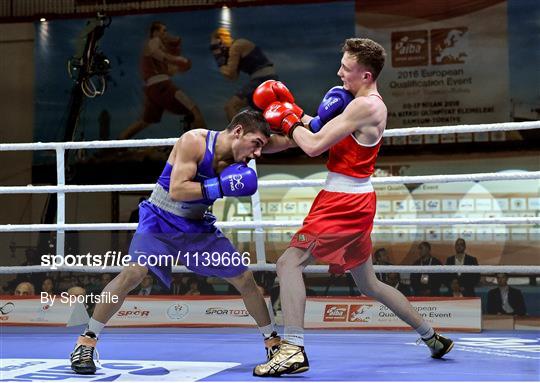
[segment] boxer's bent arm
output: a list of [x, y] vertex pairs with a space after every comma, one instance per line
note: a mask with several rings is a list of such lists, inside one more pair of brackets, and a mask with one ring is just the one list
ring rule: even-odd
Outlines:
[[148, 52], [150, 56], [162, 62], [175, 62], [176, 56], [167, 53], [161, 48], [161, 44], [159, 39], [158, 38], [154, 38], [148, 41]]
[[305, 153], [312, 157], [318, 156], [350, 134], [358, 130], [363, 130], [376, 129], [377, 122], [373, 120], [378, 106], [365, 97], [359, 97], [351, 102], [345, 109], [343, 113], [325, 124], [321, 130], [315, 134], [308, 129], [295, 129], [293, 133], [294, 140]]
[[221, 73], [227, 78], [233, 80], [237, 79], [239, 74], [238, 65], [243, 53], [248, 52], [253, 49], [253, 43], [247, 40], [243, 39], [239, 39], [234, 41], [229, 50], [229, 56], [226, 65], [224, 65], [219, 68]]
[[283, 151], [290, 148], [297, 147], [296, 142], [285, 136], [276, 134], [272, 134], [269, 139], [267, 144], [263, 147], [262, 152], [265, 153], [274, 153], [278, 152]]
[[179, 201], [189, 201], [201, 199], [202, 197], [201, 183], [192, 181], [195, 177], [197, 172], [197, 164], [201, 161], [204, 154], [205, 142], [204, 138], [192, 132], [186, 132], [175, 146], [176, 153], [171, 176], [169, 192], [172, 199]]

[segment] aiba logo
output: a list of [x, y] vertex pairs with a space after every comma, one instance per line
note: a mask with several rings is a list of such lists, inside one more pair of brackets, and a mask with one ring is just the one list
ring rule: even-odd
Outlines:
[[344, 304], [330, 304], [326, 305], [324, 314], [323, 321], [328, 322], [345, 322], [347, 318], [348, 309], [348, 305]]
[[428, 65], [429, 59], [428, 34], [428, 30], [417, 30], [413, 31], [404, 31], [394, 32], [391, 34], [392, 52], [392, 67], [402, 67]]

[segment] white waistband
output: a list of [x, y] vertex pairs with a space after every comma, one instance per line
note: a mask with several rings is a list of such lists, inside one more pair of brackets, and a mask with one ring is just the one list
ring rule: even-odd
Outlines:
[[146, 86], [150, 86], [160, 82], [166, 81], [170, 79], [170, 78], [168, 75], [164, 74], [159, 74], [151, 77], [146, 80]]
[[172, 200], [168, 192], [160, 185], [156, 184], [148, 201], [160, 208], [171, 213], [181, 217], [198, 220], [203, 218], [209, 206], [205, 204], [197, 203], [185, 203], [181, 201], [176, 201]]
[[251, 74], [250, 77], [252, 79], [273, 75], [275, 74], [275, 70], [273, 65], [269, 65], [258, 70]]
[[356, 194], [360, 194], [372, 192], [374, 191], [371, 181], [371, 177], [359, 178], [353, 177], [338, 173], [332, 172], [328, 172], [324, 187], [323, 188], [324, 190], [332, 192], [338, 192]]

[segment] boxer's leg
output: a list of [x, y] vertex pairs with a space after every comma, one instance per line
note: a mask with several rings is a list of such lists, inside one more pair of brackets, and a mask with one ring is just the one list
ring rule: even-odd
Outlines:
[[96, 305], [92, 316], [84, 333], [78, 339], [70, 358], [72, 370], [79, 374], [94, 374], [96, 371], [96, 366], [94, 360], [94, 354], [97, 341], [99, 334], [106, 324], [122, 305], [128, 293], [141, 283], [148, 271], [146, 267], [131, 264], [123, 268], [122, 272], [107, 284], [102, 293], [110, 293], [110, 298], [114, 297], [117, 302], [101, 302]]
[[306, 372], [309, 368], [309, 363], [303, 347], [304, 331], [303, 327], [305, 310], [306, 294], [303, 273], [305, 266], [312, 262], [312, 257], [309, 251], [293, 247], [289, 247], [277, 261], [277, 273], [280, 285], [280, 296], [285, 327], [284, 340], [281, 344], [278, 352], [266, 363], [256, 366], [252, 374], [256, 376], [279, 376], [283, 374], [292, 374]]
[[364, 294], [377, 300], [385, 305], [401, 319], [415, 329], [430, 349], [434, 358], [439, 358], [450, 351], [453, 346], [453, 342], [449, 339], [443, 337], [435, 333], [431, 326], [421, 317], [408, 300], [400, 291], [378, 280], [374, 271], [371, 256], [366, 262], [349, 270], [360, 291]]
[[240, 275], [235, 277], [225, 278], [225, 280], [233, 285], [241, 295], [247, 310], [256, 322], [261, 333], [264, 337], [264, 341], [268, 360], [277, 352], [280, 340], [276, 330], [275, 325], [270, 316], [268, 307], [261, 292], [258, 288], [252, 273], [250, 270], [246, 270]]

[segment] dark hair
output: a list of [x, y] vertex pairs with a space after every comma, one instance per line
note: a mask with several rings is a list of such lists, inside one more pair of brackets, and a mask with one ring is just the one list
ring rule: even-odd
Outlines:
[[431, 246], [429, 242], [425, 241], [421, 242], [418, 246], [421, 247], [425, 247], [430, 250], [431, 250]]
[[149, 31], [150, 38], [152, 38], [155, 31], [159, 31], [161, 28], [165, 26], [166, 25], [162, 22], [159, 21], [155, 21], [151, 23]]
[[386, 54], [385, 50], [381, 45], [370, 39], [364, 38], [350, 38], [346, 39], [342, 47], [342, 53], [348, 53], [355, 57], [356, 61], [360, 64], [368, 68], [372, 74], [374, 80], [376, 80], [384, 66]]
[[244, 134], [249, 133], [255, 132], [259, 132], [263, 133], [266, 137], [270, 137], [271, 133], [269, 124], [260, 112], [253, 110], [248, 109], [240, 112], [235, 115], [229, 124], [226, 129], [230, 131], [233, 130], [236, 125], [241, 125], [243, 128]]

